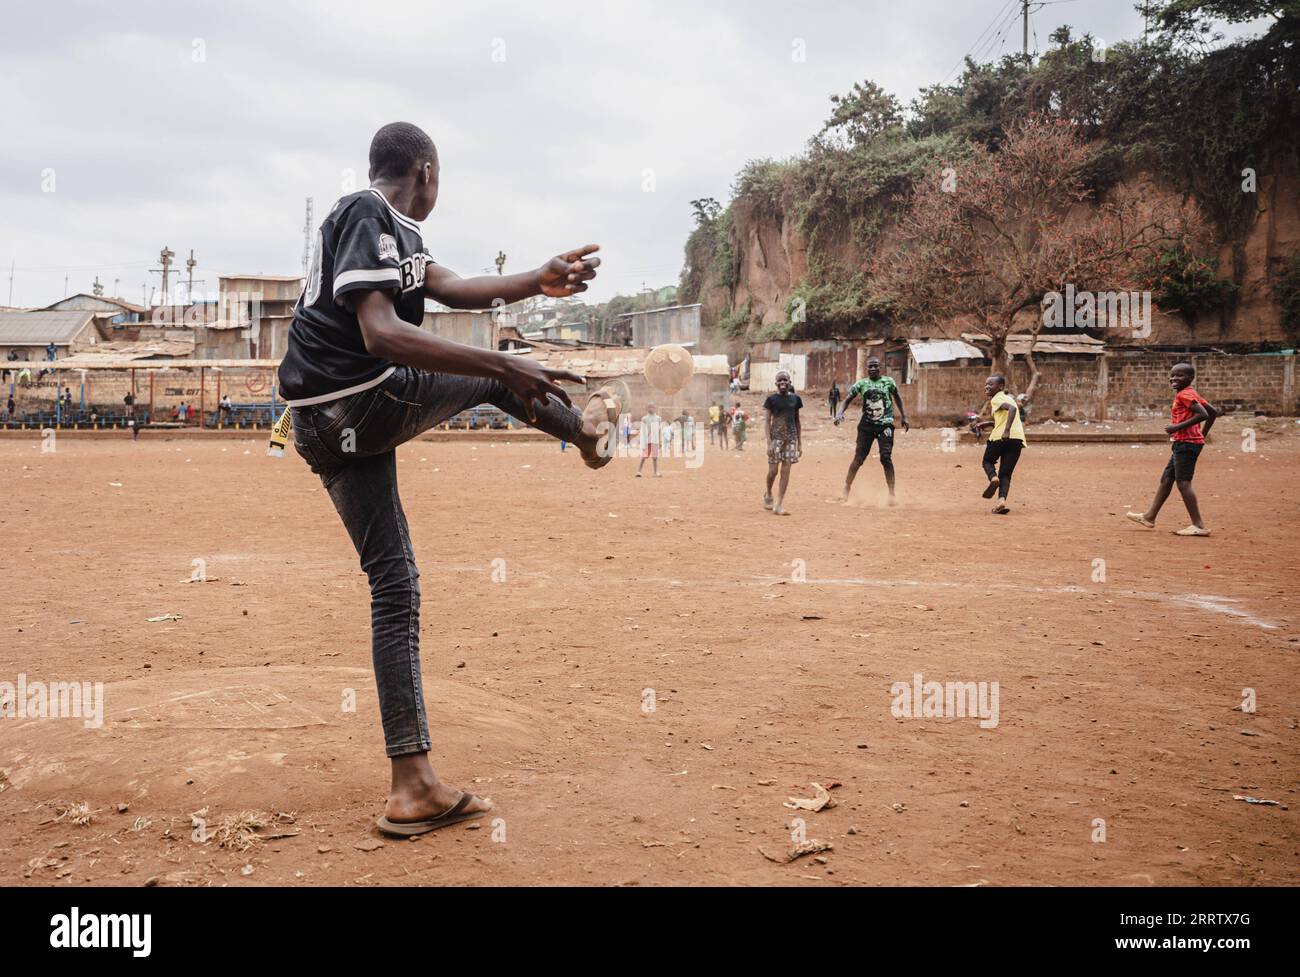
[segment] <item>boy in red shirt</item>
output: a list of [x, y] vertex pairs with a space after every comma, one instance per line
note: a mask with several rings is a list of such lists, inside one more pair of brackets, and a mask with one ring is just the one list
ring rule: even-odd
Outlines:
[[1215, 408], [1200, 396], [1191, 385], [1195, 377], [1195, 368], [1188, 363], [1178, 363], [1171, 369], [1169, 382], [1175, 393], [1171, 414], [1171, 424], [1164, 430], [1171, 436], [1172, 452], [1151, 505], [1145, 513], [1127, 512], [1127, 518], [1147, 528], [1154, 528], [1154, 521], [1176, 483], [1191, 520], [1191, 525], [1175, 532], [1181, 536], [1207, 536], [1211, 533], [1204, 527], [1196, 496], [1191, 484], [1198, 457], [1205, 444], [1205, 439], [1218, 414]]

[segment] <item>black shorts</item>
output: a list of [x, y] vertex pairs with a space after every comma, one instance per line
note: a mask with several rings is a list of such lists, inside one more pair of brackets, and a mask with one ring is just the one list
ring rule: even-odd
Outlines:
[[880, 458], [882, 462], [890, 460], [892, 455], [894, 428], [892, 424], [878, 424], [870, 422], [860, 422], [857, 431], [857, 438], [855, 454], [855, 460], [862, 461], [869, 455], [872, 443], [878, 441]]
[[1177, 441], [1172, 444], [1171, 456], [1163, 473], [1163, 478], [1178, 481], [1191, 481], [1194, 476], [1197, 460], [1204, 446], [1203, 443]]

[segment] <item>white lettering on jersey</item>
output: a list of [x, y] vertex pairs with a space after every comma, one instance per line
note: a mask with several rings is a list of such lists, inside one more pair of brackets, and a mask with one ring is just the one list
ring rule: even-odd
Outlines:
[[401, 292], [405, 293], [419, 287], [422, 287], [424, 283], [426, 266], [429, 259], [427, 254], [420, 252], [402, 260], [399, 264], [400, 286]]
[[381, 260], [386, 259], [390, 259], [395, 261], [399, 260], [399, 253], [396, 239], [392, 235], [386, 234], [380, 234], [378, 241], [378, 256]]

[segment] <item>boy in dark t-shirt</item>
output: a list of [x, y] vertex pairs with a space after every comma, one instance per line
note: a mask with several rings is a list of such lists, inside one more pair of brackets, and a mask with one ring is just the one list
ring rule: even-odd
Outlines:
[[420, 330], [426, 296], [457, 309], [484, 309], [541, 294], [559, 298], [585, 291], [599, 263], [594, 245], [567, 252], [526, 273], [465, 279], [436, 264], [425, 249], [418, 223], [428, 217], [438, 199], [439, 169], [436, 149], [427, 134], [406, 122], [381, 127], [369, 149], [371, 187], [341, 198], [320, 227], [308, 280], [296, 309], [279, 375], [280, 389], [292, 409], [294, 448], [320, 477], [353, 542], [371, 587], [372, 653], [386, 748], [392, 764], [392, 785], [380, 829], [406, 837], [479, 816], [491, 809], [491, 802], [440, 783], [427, 757], [432, 743], [422, 692], [419, 658], [419, 576], [397, 487], [395, 447], [462, 411], [487, 402], [559, 439], [576, 445], [588, 467], [600, 468], [611, 459], [609, 431], [622, 409], [617, 396], [605, 388], [591, 395], [583, 413], [576, 411], [559, 381], [586, 382], [576, 374], [544, 367], [531, 358], [461, 345]]
[[[777, 393], [769, 395], [764, 402], [768, 468], [763, 505], [777, 515], [789, 515], [782, 504], [788, 488], [792, 465], [798, 462], [801, 452], [801, 428], [799, 412], [803, 405], [801, 398], [793, 390], [790, 374], [781, 370], [776, 376]], [[775, 500], [771, 493], [779, 471], [780, 479]]]

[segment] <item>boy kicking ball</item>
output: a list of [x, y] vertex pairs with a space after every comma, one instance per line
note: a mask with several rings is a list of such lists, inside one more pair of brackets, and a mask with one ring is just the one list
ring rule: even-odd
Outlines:
[[[777, 393], [768, 396], [764, 403], [768, 469], [763, 506], [777, 515], [788, 515], [782, 504], [788, 488], [792, 465], [798, 462], [801, 452], [801, 428], [799, 412], [803, 406], [801, 398], [793, 392], [791, 378], [788, 372], [780, 371], [776, 376]], [[779, 472], [779, 480], [775, 502], [771, 493]]]
[[1186, 363], [1178, 363], [1171, 369], [1169, 381], [1175, 395], [1171, 411], [1171, 424], [1164, 429], [1171, 438], [1171, 454], [1150, 507], [1144, 513], [1126, 512], [1127, 518], [1146, 528], [1154, 528], [1156, 519], [1173, 486], [1177, 486], [1191, 521], [1190, 525], [1174, 533], [1181, 536], [1210, 536], [1210, 531], [1205, 528], [1192, 482], [1198, 457], [1203, 449], [1207, 435], [1219, 413], [1190, 386], [1195, 378], [1195, 367]]
[[369, 149], [371, 187], [340, 199], [320, 227], [310, 275], [294, 313], [286, 353], [279, 369], [280, 387], [291, 409], [295, 449], [319, 476], [353, 542], [371, 589], [372, 652], [386, 751], [391, 763], [391, 789], [379, 827], [388, 834], [412, 836], [476, 817], [492, 809], [491, 802], [441, 783], [427, 757], [433, 741], [425, 710], [419, 656], [419, 575], [398, 490], [395, 448], [457, 413], [488, 402], [554, 437], [577, 446], [586, 465], [599, 469], [611, 459], [608, 432], [622, 409], [617, 395], [607, 390], [592, 395], [583, 413], [576, 411], [558, 381], [586, 382], [575, 374], [547, 368], [526, 357], [464, 346], [421, 330], [426, 295], [452, 308], [483, 309], [541, 294], [559, 298], [585, 291], [599, 263], [594, 245], [561, 254], [530, 273], [464, 279], [432, 261], [417, 226], [434, 210], [439, 188], [439, 162], [434, 144], [422, 130], [404, 122], [380, 128]]

